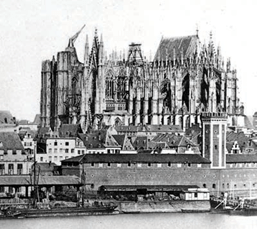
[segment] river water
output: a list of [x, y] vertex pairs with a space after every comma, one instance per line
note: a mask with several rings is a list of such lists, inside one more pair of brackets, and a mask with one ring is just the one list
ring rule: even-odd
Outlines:
[[255, 229], [257, 228], [257, 216], [231, 216], [218, 214], [202, 213], [157, 213], [151, 213], [149, 214], [127, 214], [113, 215], [93, 216], [71, 217], [58, 217], [48, 218], [26, 219], [2, 220], [0, 222], [0, 229], [20, 229], [18, 228], [26, 229], [70, 229], [98, 229], [102, 228], [107, 229], [136, 229], [170, 229], [174, 228], [189, 229], [199, 229], [203, 228], [210, 229], [236, 229], [240, 228]]

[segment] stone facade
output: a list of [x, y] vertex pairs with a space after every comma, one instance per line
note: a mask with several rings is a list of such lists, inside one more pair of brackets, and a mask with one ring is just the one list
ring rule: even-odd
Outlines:
[[184, 129], [195, 123], [200, 123], [199, 113], [204, 112], [225, 112], [236, 121], [238, 116], [244, 112], [244, 107], [239, 104], [237, 80], [237, 71], [231, 69], [231, 63], [228, 59], [226, 67], [219, 47], [215, 49], [211, 36], [208, 45], [201, 45], [198, 35], [173, 38], [162, 38], [154, 58], [148, 61], [142, 56], [141, 45], [133, 43], [129, 46], [128, 54], [113, 52], [108, 58], [105, 52], [103, 39], [101, 35], [100, 42], [96, 30], [90, 52], [88, 38], [86, 39], [84, 63], [81, 63], [78, 59], [74, 45], [75, 39], [79, 33], [70, 39], [68, 46], [65, 51], [57, 53], [57, 59], [43, 61], [41, 79], [41, 126], [54, 128], [59, 126], [63, 123], [80, 123], [84, 133], [89, 126], [96, 129], [101, 128], [104, 124], [109, 125], [149, 124], [154, 125], [179, 125]]

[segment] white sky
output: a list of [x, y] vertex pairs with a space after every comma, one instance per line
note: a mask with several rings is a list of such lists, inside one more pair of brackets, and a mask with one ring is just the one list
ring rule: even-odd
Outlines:
[[199, 29], [199, 35], [202, 42], [208, 42], [210, 30], [212, 31], [214, 43], [221, 46], [221, 51], [225, 58], [231, 57], [232, 66], [238, 69], [240, 97], [245, 106], [246, 114], [251, 116], [257, 109], [256, 99], [257, 95], [257, 58], [257, 48], [256, 44], [257, 38], [256, 24], [257, 20], [257, 1], [253, 0], [208, 0], [179, 0], [175, 1], [169, 0], [159, 0], [153, 1], [145, 0], [43, 0], [0, 0], [0, 7], [0, 94], [0, 110], [10, 110], [13, 116], [19, 119], [28, 119], [32, 121], [35, 115], [40, 112], [41, 61], [45, 59], [50, 59], [60, 51], [64, 50], [68, 43], [68, 39], [72, 36], [85, 24], [87, 24], [75, 43], [80, 61], [83, 61], [84, 46], [86, 34], [89, 35], [90, 47], [93, 39], [94, 28], [98, 28], [98, 35], [103, 34], [105, 48], [108, 53], [115, 49], [120, 50], [127, 49], [129, 42], [142, 42], [142, 48], [148, 58], [150, 52], [154, 55], [162, 36], [166, 37], [190, 35], [195, 34], [197, 25]]

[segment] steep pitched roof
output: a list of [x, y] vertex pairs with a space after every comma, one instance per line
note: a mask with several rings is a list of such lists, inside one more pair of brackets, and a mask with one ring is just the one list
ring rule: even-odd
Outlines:
[[24, 150], [24, 148], [19, 137], [17, 133], [11, 132], [0, 132], [0, 142], [3, 144], [0, 144], [0, 149], [5, 151], [10, 150], [14, 150], [12, 151], [19, 150]]
[[146, 136], [138, 136], [134, 138], [132, 138], [132, 144], [135, 149], [140, 150], [144, 150], [148, 149], [148, 137]]
[[123, 151], [124, 150], [135, 150], [131, 142], [126, 136], [127, 135], [112, 135], [119, 145], [121, 145]]
[[191, 36], [176, 37], [170, 38], [164, 38], [161, 40], [158, 48], [155, 55], [154, 60], [159, 60], [157, 59], [165, 60], [166, 58], [173, 59], [174, 53], [176, 57], [180, 57], [182, 50], [183, 52], [183, 57], [186, 58], [192, 55], [195, 51], [197, 44], [198, 40], [198, 36], [197, 35], [193, 35]]
[[99, 149], [109, 147], [107, 148], [114, 147], [121, 147], [114, 138], [114, 137], [109, 134], [107, 130], [97, 130], [99, 131], [94, 131], [90, 133], [86, 134], [79, 134], [79, 138], [83, 141], [85, 146], [89, 149], [94, 148], [94, 149], [98, 148]]
[[[243, 132], [227, 132], [226, 139], [227, 143], [234, 143], [236, 140], [239, 146], [241, 151], [243, 151], [244, 148], [248, 146], [248, 141], [249, 143], [250, 138], [246, 136]], [[229, 144], [228, 146], [230, 146]], [[228, 149], [229, 151], [229, 148]]]
[[15, 120], [11, 114], [10, 111], [0, 111], [0, 125], [3, 124], [15, 124]]

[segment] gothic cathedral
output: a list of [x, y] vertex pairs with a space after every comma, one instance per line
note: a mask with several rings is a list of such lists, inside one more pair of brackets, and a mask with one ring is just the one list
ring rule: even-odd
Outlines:
[[212, 34], [207, 45], [201, 43], [197, 34], [191, 36], [168, 38], [162, 38], [153, 59], [148, 60], [142, 55], [141, 44], [130, 43], [128, 54], [113, 52], [108, 58], [105, 52], [103, 38], [99, 38], [96, 29], [91, 49], [90, 50], [87, 36], [85, 47], [84, 63], [81, 63], [78, 59], [74, 43], [80, 32], [76, 33], [69, 41], [68, 46], [65, 50], [57, 53], [57, 59], [42, 61], [41, 90], [41, 127], [58, 128], [62, 123], [69, 124], [80, 124], [85, 133], [89, 128], [98, 129], [105, 125], [144, 125], [148, 124], [157, 125], [180, 125], [183, 130], [195, 123], [200, 123], [200, 113], [205, 112], [224, 112], [233, 120], [232, 124], [236, 126], [236, 117], [244, 114], [244, 107], [240, 104], [238, 96], [237, 74], [236, 70], [232, 70], [230, 60], [228, 60], [225, 66], [220, 47], [215, 48], [212, 39]]

